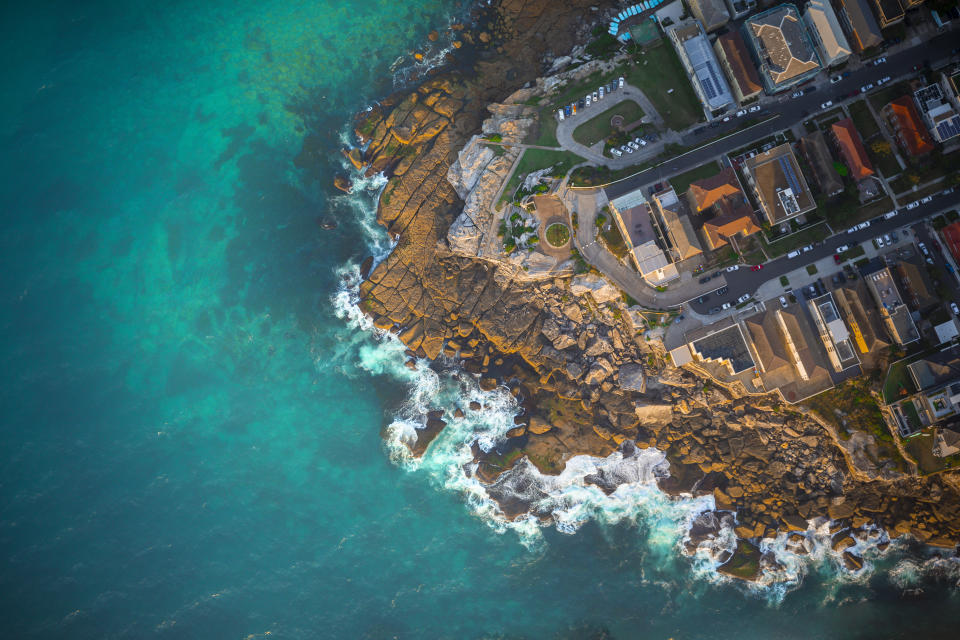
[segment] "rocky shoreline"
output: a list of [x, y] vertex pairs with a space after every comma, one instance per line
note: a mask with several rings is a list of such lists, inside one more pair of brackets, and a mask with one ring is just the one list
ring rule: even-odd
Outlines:
[[[548, 71], [552, 56], [563, 55], [586, 37], [593, 3], [575, 0], [566, 4], [504, 0], [496, 2], [477, 34], [464, 32], [458, 36], [476, 45], [480, 57], [470, 71], [441, 71], [414, 89], [391, 96], [370, 111], [359, 114], [354, 127], [360, 144], [346, 153], [358, 171], [389, 177], [377, 210], [378, 219], [397, 240], [396, 248], [361, 283], [361, 306], [378, 328], [398, 334], [412, 358], [457, 357], [487, 390], [504, 384], [516, 395], [524, 410], [506, 443], [490, 453], [475, 449], [478, 477], [491, 485], [523, 457], [545, 474], [559, 474], [568, 458], [582, 454], [604, 457], [624, 447], [655, 447], [667, 454], [671, 475], [658, 483], [665, 493], [712, 494], [717, 510], [697, 523], [689, 538], [693, 547], [715, 535], [725, 518], [741, 541], [733, 557], [726, 558], [726, 573], [740, 578], [755, 579], [764, 564], [757, 541], [787, 533], [795, 549], [802, 549], [809, 519], [830, 518], [834, 551], [843, 552], [847, 568], [857, 571], [863, 560], [846, 550], [880, 526], [892, 536], [907, 534], [927, 544], [953, 549], [960, 538], [960, 479], [955, 472], [924, 478], [903, 474], [873, 477], [857, 467], [831, 432], [820, 423], [773, 396], [746, 396], [669, 363], [661, 343], [639, 337], [630, 311], [617, 291], [593, 275], [532, 280], [512, 265], [479, 259], [448, 240], [448, 231], [473, 197], [472, 186], [464, 183], [461, 151], [483, 127], [521, 136], [536, 124], [515, 93]], [[420, 456], [446, 424], [479, 407], [439, 407], [426, 418], [413, 453]], [[500, 502], [507, 518], [521, 514], [523, 505]], [[598, 478], [594, 484], [612, 491]]]

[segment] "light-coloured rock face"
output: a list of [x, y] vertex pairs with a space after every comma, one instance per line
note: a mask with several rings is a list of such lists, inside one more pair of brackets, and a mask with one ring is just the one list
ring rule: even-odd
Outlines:
[[571, 293], [575, 295], [583, 295], [589, 293], [598, 304], [619, 300], [621, 296], [619, 289], [611, 284], [605, 279], [599, 276], [592, 274], [584, 274], [573, 278], [571, 282], [570, 289]]
[[[624, 389], [643, 393], [646, 389], [646, 381], [642, 366], [638, 364], [627, 364], [620, 367], [618, 376], [620, 387]], [[622, 346], [616, 349], [622, 352]]]
[[447, 173], [447, 179], [454, 187], [459, 197], [465, 200], [468, 194], [473, 190], [482, 174], [496, 155], [490, 147], [480, 142], [479, 136], [474, 136], [470, 141], [458, 154], [457, 160], [451, 165]]

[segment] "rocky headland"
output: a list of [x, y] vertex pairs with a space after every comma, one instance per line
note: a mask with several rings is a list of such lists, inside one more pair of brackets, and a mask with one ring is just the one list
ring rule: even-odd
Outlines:
[[[396, 333], [414, 358], [458, 357], [486, 389], [505, 385], [518, 397], [524, 410], [505, 444], [488, 454], [476, 449], [479, 477], [491, 485], [524, 456], [543, 473], [559, 474], [568, 458], [578, 454], [606, 456], [622, 447], [655, 447], [667, 454], [671, 474], [659, 482], [665, 493], [712, 493], [717, 511], [699, 518], [691, 534], [691, 544], [714, 536], [725, 518], [743, 541], [725, 566], [729, 574], [752, 579], [760, 569], [756, 541], [785, 532], [797, 550], [802, 549], [808, 519], [831, 519], [834, 549], [842, 552], [879, 525], [892, 536], [908, 534], [925, 543], [952, 548], [960, 537], [960, 486], [956, 472], [923, 477], [907, 473], [879, 473], [859, 463], [825, 425], [774, 395], [756, 396], [706, 380], [695, 368], [674, 368], [659, 341], [640, 336], [637, 313], [628, 307], [618, 290], [596, 275], [530, 278], [515, 264], [479, 256], [494, 190], [516, 156], [508, 143], [521, 141], [538, 126], [536, 112], [523, 102], [547, 84], [537, 77], [550, 75], [555, 60], [586, 39], [598, 3], [500, 0], [479, 31], [458, 36], [477, 45], [480, 55], [470, 70], [441, 71], [411, 90], [390, 97], [355, 120], [359, 145], [346, 153], [359, 171], [389, 177], [379, 204], [378, 220], [398, 241], [392, 254], [375, 267], [361, 286], [361, 306], [378, 328]], [[426, 419], [413, 453], [421, 455], [446, 423], [482, 406], [440, 407]], [[498, 133], [508, 147], [498, 156], [475, 136]], [[505, 501], [500, 506], [509, 518], [524, 510]], [[862, 560], [847, 552], [846, 565], [856, 571]]]

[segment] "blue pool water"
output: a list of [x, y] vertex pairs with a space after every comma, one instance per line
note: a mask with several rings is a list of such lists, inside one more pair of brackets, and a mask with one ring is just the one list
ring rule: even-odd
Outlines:
[[[720, 580], [709, 565], [677, 554], [683, 524], [697, 503], [672, 504], [643, 481], [610, 500], [571, 482], [555, 489], [566, 532], [526, 524], [509, 529], [497, 522], [476, 485], [454, 472], [468, 430], [492, 438], [511, 416], [510, 399], [493, 393], [484, 399], [495, 408], [483, 421], [443, 434], [422, 464], [405, 459], [397, 444], [421, 405], [462, 401], [456, 379], [405, 369], [398, 345], [370, 330], [351, 306], [350, 276], [361, 258], [388, 246], [371, 221], [378, 181], [361, 183], [355, 196], [340, 195], [331, 185], [350, 115], [394, 88], [391, 65], [425, 43], [427, 32], [464, 18], [462, 5], [444, 0], [129, 2], [49, 2], [4, 5], [0, 46], [6, 64], [0, 90], [0, 363], [0, 622], [4, 638], [263, 638], [592, 637], [606, 629], [615, 638], [812, 637], [907, 636], [921, 620], [928, 637], [949, 636], [960, 618], [953, 567], [906, 549], [875, 557], [870, 575], [845, 578], [829, 557], [806, 565], [799, 586], [747, 590]], [[318, 228], [323, 215], [341, 222], [333, 232]], [[924, 593], [905, 598], [903, 590], [921, 586]]]

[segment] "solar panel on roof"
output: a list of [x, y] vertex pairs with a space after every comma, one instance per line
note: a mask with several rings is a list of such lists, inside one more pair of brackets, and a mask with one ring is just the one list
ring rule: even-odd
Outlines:
[[949, 120], [939, 123], [937, 129], [940, 139], [945, 140], [960, 135], [960, 117], [954, 117]]
[[785, 157], [779, 157], [778, 161], [790, 187], [792, 189], [795, 196], [799, 196], [802, 192], [800, 185], [792, 166]]

